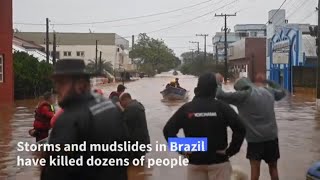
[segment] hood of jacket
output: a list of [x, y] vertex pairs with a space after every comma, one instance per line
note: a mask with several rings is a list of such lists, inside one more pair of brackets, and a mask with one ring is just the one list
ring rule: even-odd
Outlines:
[[253, 83], [251, 82], [249, 78], [246, 78], [244, 77], [239, 79], [235, 82], [234, 87], [234, 89], [238, 91], [241, 90], [245, 90], [253, 87]]

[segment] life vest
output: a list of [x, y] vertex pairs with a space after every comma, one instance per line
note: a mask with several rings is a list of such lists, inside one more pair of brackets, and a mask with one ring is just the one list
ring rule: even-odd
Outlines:
[[45, 130], [50, 129], [50, 123], [51, 117], [49, 117], [46, 115], [42, 114], [41, 110], [42, 108], [47, 106], [50, 112], [54, 113], [54, 107], [47, 102], [43, 102], [39, 104], [35, 111], [35, 115], [34, 128], [41, 130]]

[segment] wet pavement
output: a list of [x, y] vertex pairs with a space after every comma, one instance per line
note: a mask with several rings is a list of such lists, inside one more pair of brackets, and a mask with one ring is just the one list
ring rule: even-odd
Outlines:
[[[279, 164], [280, 179], [289, 180], [298, 180], [305, 179], [305, 175], [306, 171], [311, 164], [320, 159], [320, 111], [316, 110], [314, 99], [298, 96], [294, 97], [288, 97], [284, 100], [276, 104], [276, 113], [279, 130], [279, 138], [281, 157]], [[16, 108], [1, 108], [0, 113], [0, 180], [5, 179], [12, 180], [24, 179], [28, 180], [39, 179], [39, 167], [16, 167], [16, 156], [27, 157], [31, 157], [36, 155], [29, 152], [16, 152], [16, 145], [18, 141], [34, 142], [35, 140], [28, 135], [28, 130], [32, 127], [33, 119], [33, 112], [37, 102], [36, 100], [29, 100], [25, 101], [16, 101]], [[165, 86], [169, 82], [175, 78], [169, 74], [163, 74], [153, 78], [146, 78], [125, 84], [133, 97], [143, 103], [146, 108], [146, 112], [151, 140], [153, 142], [165, 143], [162, 132], [162, 129], [169, 118], [184, 102], [167, 102], [163, 101], [160, 92]], [[137, 168], [131, 172], [136, 177], [130, 176], [132, 180], [148, 179], [149, 180], [181, 180], [186, 179], [186, 167], [177, 167], [173, 169], [161, 166], [147, 169], [145, 173], [135, 173]], [[240, 153], [231, 158], [232, 165], [236, 168], [246, 173], [250, 172], [249, 162], [245, 159], [246, 145], [246, 141], [241, 149]], [[193, 96], [193, 90], [198, 80], [192, 76], [179, 76], [181, 86], [189, 90], [189, 101]], [[169, 152], [151, 152], [147, 157], [156, 158], [177, 158], [178, 154]], [[262, 165], [261, 179], [265, 180], [269, 179], [267, 165]], [[103, 88], [107, 96], [117, 85], [107, 85], [108, 86]]]

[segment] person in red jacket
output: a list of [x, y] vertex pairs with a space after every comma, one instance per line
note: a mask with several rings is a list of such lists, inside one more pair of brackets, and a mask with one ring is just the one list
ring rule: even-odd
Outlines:
[[44, 100], [38, 104], [38, 106], [35, 111], [35, 120], [33, 124], [35, 131], [36, 142], [37, 142], [44, 139], [48, 137], [49, 131], [51, 127], [50, 124], [51, 119], [54, 115], [55, 111], [52, 105], [54, 102], [53, 96], [50, 92], [46, 92], [43, 97], [44, 97]]
[[125, 91], [126, 87], [124, 85], [120, 84], [119, 84], [117, 88], [117, 91], [110, 92], [112, 93], [109, 95], [109, 99], [110, 99], [114, 102], [119, 102], [119, 98], [121, 94]]

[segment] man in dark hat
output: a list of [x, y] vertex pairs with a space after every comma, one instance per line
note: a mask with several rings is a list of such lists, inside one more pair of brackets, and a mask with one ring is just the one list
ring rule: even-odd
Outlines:
[[[217, 84], [215, 75], [212, 73], [205, 73], [199, 77], [197, 86], [195, 89], [195, 96], [193, 100], [183, 105], [168, 121], [163, 130], [164, 135], [167, 141], [172, 137], [176, 137], [180, 129], [183, 129], [186, 137], [206, 137], [208, 146], [206, 152], [182, 152], [189, 158], [188, 175], [188, 180], [201, 180], [205, 179], [226, 180], [231, 178], [232, 169], [229, 160], [230, 157], [238, 153], [243, 142], [245, 134], [245, 129], [241, 122], [239, 117], [233, 109], [228, 105], [215, 99]], [[227, 127], [230, 127], [233, 131], [231, 143], [228, 148]]]
[[[41, 180], [70, 180], [70, 179], [85, 180], [92, 179], [97, 180], [110, 178], [114, 180], [126, 180], [127, 176], [126, 167], [118, 166], [102, 166], [98, 167], [94, 165], [90, 167], [86, 164], [88, 158], [92, 156], [95, 158], [113, 158], [115, 159], [124, 157], [124, 155], [117, 152], [89, 152], [90, 144], [109, 144], [114, 142], [123, 143], [124, 140], [127, 140], [128, 133], [122, 121], [122, 114], [119, 108], [109, 100], [98, 94], [91, 93], [90, 82], [90, 74], [85, 72], [85, 65], [83, 60], [75, 59], [57, 60], [52, 77], [58, 97], [58, 101], [59, 105], [64, 111], [57, 119], [49, 137], [49, 144], [59, 144], [61, 147], [61, 151], [55, 152], [48, 152], [46, 157], [64, 157], [68, 159], [77, 159], [83, 157], [83, 166], [60, 166], [62, 165], [51, 166], [48, 164], [42, 169]], [[87, 149], [83, 152], [78, 151], [66, 152], [64, 148], [65, 144], [81, 144], [87, 142]]]

